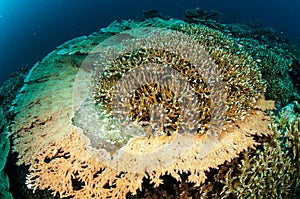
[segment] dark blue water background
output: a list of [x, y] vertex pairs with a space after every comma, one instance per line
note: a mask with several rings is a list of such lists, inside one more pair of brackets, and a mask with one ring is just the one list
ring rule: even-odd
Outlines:
[[300, 1], [298, 0], [243, 0], [180, 0], [171, 1], [163, 0], [100, 0], [0, 0], [0, 87], [18, 67], [26, 64], [31, 67], [36, 62], [40, 60], [56, 47], [64, 42], [77, 36], [86, 35], [99, 30], [115, 20], [128, 19], [134, 19], [141, 15], [142, 11], [155, 8], [165, 15], [172, 17], [181, 17], [184, 10], [198, 7], [207, 10], [214, 10], [223, 13], [223, 18], [229, 21], [243, 20], [256, 21], [269, 25], [290, 39], [295, 41], [300, 40]]

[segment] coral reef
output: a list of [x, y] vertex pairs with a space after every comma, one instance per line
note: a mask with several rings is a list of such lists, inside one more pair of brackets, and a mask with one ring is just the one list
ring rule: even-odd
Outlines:
[[[120, 23], [115, 22], [103, 30], [105, 32], [116, 33], [133, 28], [146, 27], [151, 26], [171, 29], [181, 31], [189, 35], [202, 44], [207, 51], [213, 54], [214, 49], [216, 52], [220, 53], [218, 49], [222, 49], [224, 54], [229, 52], [234, 55], [241, 54], [248, 54], [244, 57], [251, 55], [252, 60], [260, 69], [262, 76], [266, 83], [266, 99], [274, 100], [277, 105], [283, 106], [295, 99], [299, 100], [299, 92], [293, 84], [298, 85], [297, 80], [292, 80], [291, 78], [294, 74], [298, 74], [299, 64], [297, 65], [299, 58], [295, 57], [293, 47], [281, 40], [271, 40], [273, 37], [278, 38], [274, 32], [274, 31], [260, 25], [233, 24], [225, 25], [216, 21], [211, 22], [210, 28], [206, 28], [208, 24], [200, 22], [196, 25], [187, 24], [179, 20], [171, 19], [167, 21], [156, 18], [138, 23], [131, 21], [123, 21]], [[263, 34], [268, 31], [270, 36], [257, 37], [258, 34]], [[202, 31], [206, 32], [206, 34], [197, 34]], [[205, 21], [205, 17], [197, 16]], [[242, 29], [245, 25], [245, 32], [243, 33]], [[234, 30], [233, 26], [240, 30]], [[218, 48], [213, 48], [215, 44]], [[293, 79], [297, 79], [297, 75], [296, 75]], [[220, 57], [219, 53], [215, 55]], [[290, 50], [287, 48], [293, 48]]]
[[[10, 132], [13, 144], [13, 152], [17, 154], [17, 164], [28, 169], [25, 185], [35, 193], [41, 190], [50, 190], [55, 197], [64, 198], [187, 198], [191, 197], [224, 198], [257, 197], [266, 194], [276, 197], [290, 197], [299, 184], [299, 115], [296, 111], [297, 101], [292, 108], [282, 109], [280, 113], [271, 112], [274, 108], [274, 101], [265, 100], [264, 95], [284, 105], [294, 90], [293, 84], [281, 93], [275, 92], [283, 86], [265, 74], [272, 64], [277, 63], [273, 75], [282, 74], [282, 81], [291, 82], [286, 74], [289, 64], [276, 50], [271, 50], [261, 46], [254, 51], [247, 48], [252, 45], [260, 45], [253, 40], [238, 40], [206, 26], [187, 23], [179, 20], [154, 18], [140, 22], [131, 21], [115, 22], [100, 32], [86, 37], [77, 38], [63, 44], [34, 66], [24, 80], [24, 85], [14, 101], [11, 110], [15, 115]], [[288, 67], [280, 71], [281, 66]], [[174, 193], [165, 189], [170, 188]], [[276, 192], [279, 186], [281, 190]]]
[[[220, 195], [221, 198], [231, 198], [231, 196], [237, 197], [248, 198], [260, 197], [265, 198], [292, 198], [293, 194], [297, 194], [296, 187], [300, 187], [300, 181], [299, 168], [300, 164], [299, 160], [300, 148], [300, 142], [299, 135], [300, 125], [299, 114], [295, 121], [288, 121], [286, 127], [281, 130], [275, 122], [272, 127], [275, 133], [269, 142], [264, 143], [256, 152], [243, 155], [237, 167], [233, 170], [234, 167], [229, 169], [222, 180], [221, 183], [225, 185]], [[286, 117], [282, 115], [279, 117]]]
[[267, 86], [266, 94], [266, 98], [274, 100], [277, 104], [284, 105], [288, 104], [293, 99], [295, 99], [296, 92], [297, 92], [293, 85], [293, 83], [289, 73], [293, 70], [292, 65], [292, 59], [286, 51], [281, 49], [277, 47], [273, 47], [266, 45], [260, 45], [259, 42], [252, 39], [240, 39], [239, 43], [244, 46], [251, 55], [256, 61], [261, 71], [263, 77], [266, 81], [266, 88]]
[[238, 48], [232, 48], [231, 50], [237, 50], [237, 54], [243, 47], [243, 50], [250, 54], [257, 63], [260, 68], [263, 77], [266, 81], [266, 85], [267, 89], [266, 94], [266, 98], [269, 99], [274, 100], [278, 106], [283, 106], [296, 99], [299, 100], [299, 76], [299, 54], [297, 50], [300, 46], [290, 42], [280, 34], [270, 27], [257, 23], [242, 21], [238, 23], [229, 24], [225, 24], [216, 19], [218, 13], [212, 12], [211, 14], [198, 8], [191, 10], [186, 11], [183, 20], [189, 22], [207, 26], [216, 30], [219, 30], [227, 35], [235, 37], [234, 42], [238, 44]]
[[[187, 78], [186, 80], [194, 89], [198, 99], [201, 103], [198, 109], [202, 110], [199, 117], [199, 121], [204, 131], [209, 127], [204, 127], [210, 123], [212, 113], [210, 100], [215, 100], [219, 97], [213, 96], [210, 92], [212, 87], [216, 87], [216, 85], [206, 85], [207, 79], [212, 73], [211, 67], [209, 61], [203, 61], [199, 63], [192, 63], [200, 56], [205, 56], [203, 49], [195, 50], [197, 53], [188, 51], [197, 44], [183, 47], [177, 44], [169, 48], [170, 41], [175, 42], [176, 38], [170, 38], [167, 32], [162, 40], [162, 35], [153, 36], [146, 40], [139, 41], [135, 40], [135, 48], [140, 50], [122, 54], [115, 62], [110, 65], [106, 64], [107, 57], [100, 61], [101, 66], [97, 66], [96, 71], [99, 67], [101, 72], [96, 72], [96, 85], [94, 90], [96, 102], [106, 106], [110, 102], [115, 82], [120, 81], [121, 77], [130, 70], [135, 67], [151, 63], [168, 64], [182, 76]], [[217, 70], [221, 72], [219, 75], [223, 79], [226, 89], [222, 90], [222, 95], [227, 96], [225, 120], [228, 122], [236, 120], [245, 115], [247, 110], [251, 108], [257, 99], [264, 90], [264, 85], [256, 66], [249, 57], [237, 56], [233, 54], [220, 50], [217, 45], [224, 45], [221, 43], [208, 43], [206, 38], [199, 38], [207, 49], [211, 48], [210, 56], [215, 60]], [[130, 116], [139, 122], [143, 121], [148, 122], [149, 118], [148, 112], [149, 108], [147, 104], [153, 104], [154, 101], [164, 104], [163, 100], [154, 99], [147, 94], [148, 101], [140, 102], [133, 99], [129, 102], [131, 107], [130, 110], [125, 110], [126, 114], [129, 112]], [[126, 89], [129, 93], [130, 83], [131, 79], [139, 79], [144, 78], [141, 76], [132, 76], [122, 85], [115, 90]], [[192, 35], [209, 34], [214, 31], [206, 28], [198, 28], [199, 33], [194, 33]], [[158, 90], [153, 95], [160, 95], [158, 89], [154, 88], [155, 84], [143, 89], [143, 94], [148, 93], [152, 90]], [[171, 118], [171, 114], [179, 116], [172, 107], [168, 111], [170, 112], [169, 117], [170, 121], [167, 125], [172, 128], [170, 123], [175, 122], [176, 118]], [[230, 43], [231, 41], [220, 33], [215, 33], [217, 38], [223, 39], [225, 44], [225, 42]], [[168, 72], [162, 71], [161, 78], [157, 78], [158, 80], [168, 76]], [[196, 110], [193, 103], [190, 103], [191, 108], [185, 107], [185, 111], [192, 109]], [[147, 43], [150, 49], [143, 49], [143, 43]], [[174, 50], [181, 54], [182, 58], [171, 52]], [[155, 75], [159, 74], [161, 70], [157, 67], [152, 69], [157, 71]], [[201, 68], [200, 72], [196, 70], [193, 64]], [[148, 77], [148, 82], [155, 78], [153, 76]], [[105, 77], [99, 78], [102, 73], [106, 73]], [[139, 96], [135, 96], [136, 99], [145, 100]], [[141, 60], [136, 65], [134, 60]], [[220, 88], [216, 95], [221, 95]], [[182, 40], [182, 35], [176, 32], [178, 38], [179, 34]], [[240, 78], [231, 78], [234, 76], [240, 76]], [[182, 41], [185, 45], [187, 45], [187, 41]], [[138, 74], [138, 71], [129, 73]], [[143, 74], [147, 72], [141, 71], [139, 72]], [[251, 74], [251, 78], [245, 78]], [[240, 68], [239, 64], [245, 66]], [[189, 59], [194, 61], [188, 62]], [[169, 84], [175, 85], [173, 82]], [[235, 102], [239, 99], [239, 103]], [[171, 103], [175, 105], [175, 101]], [[120, 106], [117, 110], [121, 110]], [[215, 77], [216, 82], [218, 77]], [[211, 97], [206, 97], [211, 94]], [[171, 101], [166, 98], [165, 100]], [[129, 51], [128, 49], [123, 51]], [[164, 51], [159, 49], [165, 49]]]
[[254, 149], [251, 149], [229, 162], [226, 162], [219, 167], [218, 170], [213, 170], [207, 173], [209, 177], [207, 181], [199, 187], [196, 187], [191, 184], [184, 181], [180, 183], [172, 181], [169, 176], [166, 180], [172, 182], [172, 186], [166, 187], [161, 186], [157, 189], [144, 188], [144, 192], [139, 192], [137, 198], [228, 198], [298, 198], [300, 193], [300, 175], [299, 170], [300, 140], [299, 136], [300, 126], [300, 110], [297, 101], [286, 106], [279, 112], [273, 110], [272, 123], [271, 127], [275, 133], [271, 136], [265, 137], [256, 137], [264, 143], [258, 146]]

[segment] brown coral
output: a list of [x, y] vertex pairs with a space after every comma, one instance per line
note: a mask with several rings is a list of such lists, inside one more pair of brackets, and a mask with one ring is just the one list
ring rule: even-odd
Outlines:
[[[161, 176], [168, 174], [180, 182], [182, 173], [188, 173], [188, 182], [192, 182], [199, 186], [206, 178], [205, 172], [237, 157], [239, 153], [249, 148], [254, 148], [257, 143], [253, 138], [254, 135], [269, 135], [273, 133], [268, 129], [269, 119], [261, 110], [254, 109], [257, 99], [263, 95], [264, 85], [255, 63], [245, 54], [235, 54], [230, 51], [230, 45], [227, 50], [217, 48], [208, 52], [202, 47], [207, 44], [206, 48], [212, 48], [210, 41], [202, 41], [200, 35], [196, 41], [180, 32], [150, 29], [139, 29], [123, 33], [120, 46], [115, 37], [102, 43], [99, 48], [93, 49], [82, 68], [78, 69], [70, 64], [54, 62], [56, 56], [66, 56], [62, 51], [54, 52], [32, 70], [15, 105], [16, 119], [12, 131], [14, 142], [14, 150], [20, 154], [18, 164], [30, 165], [27, 186], [32, 189], [49, 189], [62, 197], [85, 198], [125, 198], [128, 193], [135, 194], [137, 190], [142, 188], [142, 182], [147, 177], [155, 187], [163, 183]], [[231, 43], [230, 39], [213, 30], [195, 28], [196, 32], [184, 30], [190, 34], [203, 35], [214, 33], [212, 41], [222, 43], [220, 37], [228, 43]], [[136, 81], [127, 81], [136, 77]], [[166, 115], [166, 119], [159, 116]], [[181, 82], [177, 86], [176, 81]], [[154, 110], [156, 104], [158, 109]]]

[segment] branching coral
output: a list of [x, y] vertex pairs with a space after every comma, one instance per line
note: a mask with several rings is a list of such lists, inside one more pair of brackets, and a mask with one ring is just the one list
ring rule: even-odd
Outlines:
[[[300, 151], [300, 123], [299, 110], [295, 109], [295, 104], [290, 104], [277, 113], [272, 118], [272, 127], [274, 134], [267, 137], [257, 137], [258, 140], [264, 140], [263, 144], [254, 149], [249, 150], [238, 157], [221, 165], [218, 170], [207, 172], [208, 178], [205, 183], [198, 187], [193, 186], [186, 182], [174, 183], [172, 187], [160, 187], [160, 189], [154, 190], [147, 189], [139, 194], [137, 198], [227, 198], [298, 198], [300, 183], [300, 176], [299, 169], [300, 163], [299, 159]], [[285, 121], [284, 127], [279, 124], [283, 117]], [[168, 193], [168, 189], [173, 190], [172, 194]]]
[[274, 117], [272, 124], [272, 128], [275, 133], [271, 138], [271, 140], [258, 147], [259, 150], [254, 151], [244, 154], [236, 167], [232, 167], [224, 174], [223, 172], [221, 182], [224, 186], [221, 192], [214, 197], [231, 198], [253, 198], [258, 197], [267, 198], [293, 198], [293, 194], [296, 194], [296, 188], [300, 186], [300, 176], [299, 169], [300, 163], [299, 159], [300, 151], [300, 119], [299, 114], [293, 109], [289, 109], [292, 104], [287, 107], [289, 110], [289, 114], [295, 116], [288, 119], [283, 129], [277, 122], [286, 116], [284, 111], [281, 111], [278, 116]]

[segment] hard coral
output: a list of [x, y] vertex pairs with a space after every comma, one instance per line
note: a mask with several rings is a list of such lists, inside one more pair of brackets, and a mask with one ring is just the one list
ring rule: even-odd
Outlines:
[[[29, 189], [48, 189], [61, 197], [86, 198], [124, 198], [130, 194], [134, 195], [143, 188], [142, 184], [147, 179], [155, 188], [163, 184], [163, 176], [170, 175], [179, 182], [184, 181], [181, 175], [186, 175], [186, 182], [199, 186], [207, 180], [207, 172], [237, 157], [242, 152], [257, 146], [256, 136], [269, 136], [274, 133], [268, 128], [271, 119], [262, 111], [266, 109], [264, 97], [265, 85], [256, 62], [243, 49], [235, 50], [237, 46], [233, 39], [207, 27], [187, 24], [181, 21], [175, 22], [156, 19], [157, 23], [152, 24], [148, 21], [137, 23], [132, 21], [125, 23], [126, 29], [137, 28], [122, 33], [104, 41], [94, 48], [83, 44], [93, 44], [93, 40], [99, 41], [99, 35], [95, 34], [72, 42], [72, 47], [67, 50], [59, 49], [53, 52], [31, 70], [23, 88], [15, 103], [15, 123], [12, 127], [13, 148], [19, 155], [18, 165], [25, 164], [29, 166], [29, 174], [26, 182]], [[74, 67], [72, 63], [57, 60], [68, 60], [69, 56], [83, 54], [77, 42], [85, 47], [84, 53], [90, 49], [88, 56], [80, 68]], [[125, 28], [121, 24], [115, 25], [112, 30], [104, 34], [103, 39], [112, 32]], [[150, 25], [171, 28], [178, 31], [154, 28], [143, 28]]]
[[[225, 198], [298, 198], [300, 185], [299, 161], [300, 149], [300, 141], [299, 137], [300, 127], [299, 112], [294, 104], [289, 104], [278, 113], [272, 116], [272, 127], [274, 134], [267, 137], [257, 137], [258, 140], [264, 139], [264, 144], [240, 154], [238, 157], [219, 166], [218, 170], [212, 170], [207, 172], [208, 178], [205, 183], [197, 187], [185, 182], [173, 183], [173, 187], [166, 188], [162, 186], [156, 190], [147, 189], [143, 192], [140, 192], [137, 198]], [[283, 118], [287, 119], [286, 124], [284, 128], [278, 123]]]
[[293, 70], [291, 66], [291, 60], [288, 55], [286, 51], [275, 46], [276, 47], [261, 44], [257, 41], [252, 39], [240, 39], [239, 44], [244, 47], [247, 51], [253, 58], [257, 63], [259, 67], [263, 77], [266, 81], [266, 98], [274, 100], [277, 104], [283, 106], [290, 102], [293, 98], [296, 91], [289, 73]]
[[[300, 121], [299, 112], [297, 113], [292, 103], [284, 108], [288, 110], [290, 116], [284, 128], [278, 124], [278, 121], [286, 117], [286, 111], [284, 110], [277, 115], [273, 117], [271, 128], [275, 133], [270, 137], [270, 141], [266, 142], [257, 148], [257, 150], [250, 150], [241, 157], [236, 164], [236, 166], [227, 167], [227, 171], [218, 176], [220, 184], [223, 185], [221, 193], [215, 193], [214, 197], [219, 198], [253, 198], [258, 197], [267, 198], [296, 198], [295, 195], [300, 185], [300, 176], [299, 169], [300, 163], [299, 159], [300, 151], [300, 139], [299, 135], [300, 129]], [[226, 166], [224, 166], [225, 171]]]

